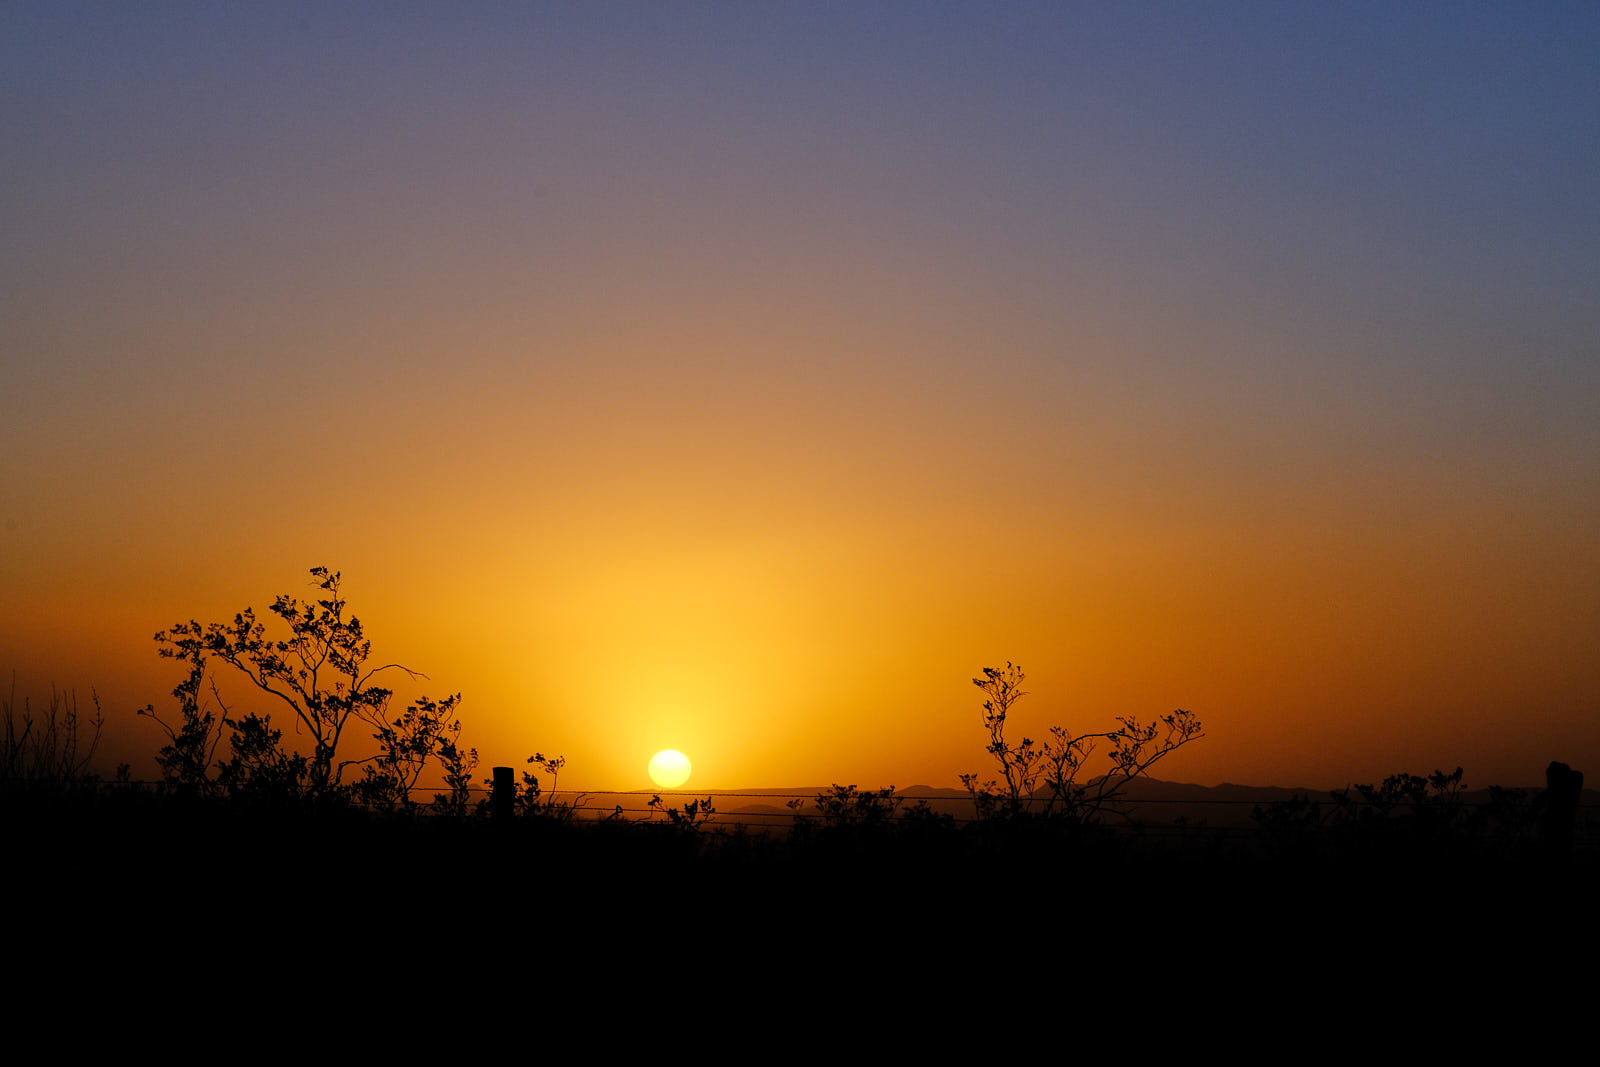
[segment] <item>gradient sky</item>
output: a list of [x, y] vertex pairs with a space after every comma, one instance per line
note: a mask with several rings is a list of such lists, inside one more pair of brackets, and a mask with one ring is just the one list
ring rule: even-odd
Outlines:
[[166, 706], [178, 673], [149, 640], [157, 629], [310, 593], [309, 566], [336, 567], [380, 657], [428, 672], [427, 692], [462, 691], [467, 738], [491, 765], [559, 751], [575, 786], [643, 789], [648, 755], [675, 746], [695, 760], [694, 787], [936, 784], [987, 768], [975, 673], [1012, 659], [1030, 675], [1017, 733], [1194, 709], [1208, 736], [1161, 768], [1163, 778], [1327, 787], [1464, 765], [1468, 785], [1537, 783], [1551, 758], [1600, 774], [1600, 5], [1580, 4], [99, 4], [7, 2], [0, 14], [0, 666], [36, 704], [55, 685], [102, 698], [110, 753], [149, 775], [159, 734], [133, 708]]

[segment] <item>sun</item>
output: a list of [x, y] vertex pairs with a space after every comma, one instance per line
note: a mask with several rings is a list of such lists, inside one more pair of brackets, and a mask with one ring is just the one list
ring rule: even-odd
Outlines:
[[677, 788], [689, 779], [691, 771], [690, 760], [682, 753], [676, 750], [668, 749], [657, 753], [649, 760], [648, 771], [651, 780], [658, 786], [664, 788]]

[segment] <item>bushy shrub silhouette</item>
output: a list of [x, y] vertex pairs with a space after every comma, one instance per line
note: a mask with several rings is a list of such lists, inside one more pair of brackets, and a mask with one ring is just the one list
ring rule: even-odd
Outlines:
[[1333, 818], [1336, 823], [1365, 825], [1378, 832], [1403, 835], [1414, 838], [1444, 836], [1462, 829], [1466, 814], [1460, 799], [1464, 769], [1458, 767], [1452, 772], [1436, 771], [1426, 777], [1403, 773], [1391, 775], [1378, 786], [1358, 784], [1348, 789], [1332, 791]]
[[1253, 818], [1261, 832], [1261, 843], [1268, 853], [1285, 859], [1347, 863], [1359, 860], [1407, 863], [1431, 863], [1445, 860], [1503, 861], [1525, 858], [1532, 850], [1552, 845], [1543, 829], [1544, 794], [1531, 798], [1527, 790], [1489, 786], [1487, 802], [1468, 804], [1464, 796], [1464, 770], [1459, 767], [1449, 773], [1438, 769], [1426, 776], [1400, 772], [1376, 784], [1358, 784], [1330, 792], [1326, 803], [1302, 794], [1251, 809]]
[[520, 816], [554, 822], [566, 823], [573, 820], [582, 806], [582, 795], [563, 801], [557, 791], [560, 773], [567, 763], [565, 757], [547, 756], [541, 752], [528, 758], [527, 763], [535, 765], [550, 776], [550, 788], [544, 789], [537, 775], [527, 771], [522, 772], [521, 785], [515, 797], [515, 812]]
[[901, 805], [892, 785], [879, 790], [860, 790], [854, 785], [841, 785], [834, 783], [830, 790], [820, 793], [810, 802], [802, 798], [790, 799], [786, 805], [794, 814], [789, 834], [790, 843], [797, 845], [831, 844], [835, 846], [856, 846], [869, 839], [883, 839], [898, 830], [897, 818]]
[[692, 834], [700, 834], [716, 813], [710, 796], [684, 803], [681, 807], [676, 807], [663, 801], [662, 797], [657, 793], [647, 804], [652, 821], [658, 813], [664, 814], [666, 820], [665, 825], [677, 830]]
[[[155, 635], [159, 655], [187, 665], [188, 675], [172, 690], [180, 705], [176, 723], [170, 723], [148, 705], [138, 713], [152, 718], [169, 737], [157, 757], [166, 785], [189, 795], [356, 801], [377, 809], [412, 808], [412, 792], [430, 761], [444, 770], [450, 790], [441, 803], [447, 809], [461, 809], [477, 753], [460, 748], [459, 693], [437, 701], [424, 696], [394, 719], [388, 710], [394, 692], [374, 681], [383, 672], [400, 671], [415, 679], [426, 676], [396, 663], [368, 667], [371, 644], [358, 617], [348, 611], [339, 572], [317, 566], [309, 571], [322, 595], [308, 602], [280, 594], [269, 609], [288, 632], [274, 638], [248, 607], [227, 623], [182, 622]], [[298, 728], [311, 736], [312, 752], [285, 751], [282, 734], [265, 714], [234, 715], [224, 702], [215, 677], [207, 675], [212, 662], [220, 662], [292, 712]], [[358, 723], [370, 729], [377, 754], [347, 759], [347, 732]], [[363, 768], [359, 782], [345, 783], [344, 773], [355, 765]], [[219, 762], [217, 752], [226, 737], [231, 755]], [[202, 695], [207, 688], [216, 708]]]
[[[1063, 726], [1050, 727], [1050, 740], [1040, 745], [1027, 736], [1014, 745], [1005, 736], [1008, 716], [1026, 692], [1021, 689], [1025, 676], [1021, 668], [1009, 662], [1002, 668], [983, 668], [983, 677], [971, 681], [985, 693], [984, 724], [990, 738], [986, 749], [1000, 767], [1001, 780], [981, 781], [979, 774], [961, 774], [980, 821], [1013, 818], [1037, 813], [1060, 822], [1079, 825], [1095, 824], [1111, 811], [1130, 783], [1175, 751], [1204, 736], [1199, 718], [1182, 709], [1145, 724], [1131, 717], [1119, 717], [1115, 728], [1106, 732], [1074, 735]], [[1100, 776], [1079, 780], [1091, 755], [1103, 745], [1110, 766]]]

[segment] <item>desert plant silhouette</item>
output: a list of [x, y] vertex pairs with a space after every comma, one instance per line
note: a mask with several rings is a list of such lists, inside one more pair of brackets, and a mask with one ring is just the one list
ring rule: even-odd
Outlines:
[[920, 841], [954, 829], [954, 818], [933, 812], [924, 799], [906, 807], [891, 785], [878, 790], [859, 790], [855, 784], [841, 785], [836, 783], [810, 801], [800, 798], [790, 799], [786, 805], [794, 814], [788, 837], [790, 845], [855, 850], [878, 849], [892, 845], [896, 839], [915, 838]]
[[1352, 856], [1381, 857], [1418, 862], [1446, 856], [1507, 859], [1524, 855], [1564, 853], [1572, 848], [1572, 825], [1581, 799], [1582, 775], [1557, 762], [1546, 769], [1550, 787], [1531, 798], [1527, 789], [1487, 786], [1487, 800], [1469, 804], [1464, 797], [1463, 769], [1436, 770], [1426, 777], [1403, 772], [1388, 776], [1379, 784], [1358, 784], [1328, 793], [1326, 803], [1297, 792], [1284, 800], [1252, 807], [1252, 817], [1263, 833], [1263, 844], [1274, 854], [1300, 859], [1349, 860]]
[[[1043, 779], [1042, 815], [1081, 824], [1098, 822], [1135, 779], [1146, 774], [1151, 766], [1188, 744], [1203, 737], [1202, 724], [1194, 713], [1180, 709], [1147, 724], [1130, 717], [1118, 717], [1118, 727], [1106, 732], [1075, 735], [1062, 726], [1050, 727], [1051, 739], [1041, 746], [1027, 736], [1014, 746], [1005, 736], [1007, 720], [1016, 703], [1027, 693], [1021, 688], [1025, 675], [1021, 668], [1008, 661], [1003, 668], [983, 668], [983, 677], [971, 681], [987, 695], [983, 704], [984, 724], [990, 739], [986, 749], [1000, 766], [1002, 780], [981, 782], [978, 774], [964, 774], [959, 777], [971, 796], [980, 820], [1032, 814]], [[1104, 742], [1110, 767], [1098, 777], [1078, 781], [1090, 756]]]
[[528, 758], [527, 763], [535, 765], [551, 776], [549, 790], [543, 788], [537, 775], [526, 771], [522, 773], [522, 785], [515, 798], [515, 810], [520, 815], [561, 822], [570, 822], [582, 807], [583, 793], [563, 801], [558, 792], [559, 776], [567, 761], [563, 756], [547, 756], [540, 752]]
[[663, 801], [660, 795], [656, 793], [648, 803], [652, 820], [657, 812], [665, 813], [667, 826], [689, 833], [699, 833], [704, 825], [715, 815], [715, 809], [710, 796], [684, 803], [679, 809]]
[[[854, 785], [840, 785], [835, 783], [829, 791], [817, 795], [814, 803], [816, 810], [815, 818], [822, 826], [832, 828], [857, 827], [878, 827], [889, 823], [894, 819], [900, 803], [891, 785], [877, 791], [869, 790], [861, 791]], [[794, 800], [787, 804], [795, 813], [796, 827], [809, 826], [813, 817], [804, 813], [802, 801]]]
[[[388, 718], [393, 691], [373, 682], [385, 671], [398, 670], [415, 679], [427, 676], [396, 663], [368, 668], [371, 642], [341, 592], [341, 573], [319, 566], [309, 571], [322, 595], [308, 602], [279, 594], [269, 611], [287, 626], [287, 637], [271, 638], [250, 607], [226, 623], [181, 622], [155, 635], [159, 655], [188, 665], [188, 674], [172, 692], [180, 704], [176, 726], [164, 720], [150, 704], [138, 712], [155, 720], [169, 737], [157, 757], [167, 783], [200, 795], [261, 795], [275, 798], [351, 796], [379, 808], [410, 807], [410, 794], [430, 759], [440, 761], [451, 790], [449, 804], [460, 807], [477, 753], [459, 749], [458, 693], [437, 701], [424, 696], [397, 718]], [[206, 676], [212, 660], [226, 664], [293, 712], [298, 727], [311, 735], [310, 755], [284, 750], [282, 734], [265, 715], [234, 716], [223, 700], [215, 678]], [[371, 728], [378, 754], [352, 759], [340, 758], [347, 731], [357, 721]], [[364, 775], [353, 791], [343, 784], [343, 773], [353, 765], [364, 765]], [[232, 755], [218, 763], [215, 752], [227, 734]], [[219, 710], [211, 711], [201, 693], [207, 686]]]
[[79, 712], [75, 693], [61, 694], [52, 686], [49, 702], [42, 714], [36, 715], [28, 699], [24, 698], [20, 711], [17, 706], [14, 677], [11, 695], [4, 703], [0, 726], [0, 788], [35, 787], [64, 787], [90, 779], [88, 769], [100, 742], [104, 721], [97, 695], [91, 692], [95, 712], [86, 720]]

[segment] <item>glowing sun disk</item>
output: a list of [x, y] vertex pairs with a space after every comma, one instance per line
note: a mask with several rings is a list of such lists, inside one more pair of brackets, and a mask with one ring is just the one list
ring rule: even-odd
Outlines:
[[681, 785], [688, 780], [691, 772], [691, 764], [687, 757], [679, 751], [668, 749], [657, 753], [649, 760], [648, 771], [651, 780], [658, 786], [664, 788], [674, 788]]

